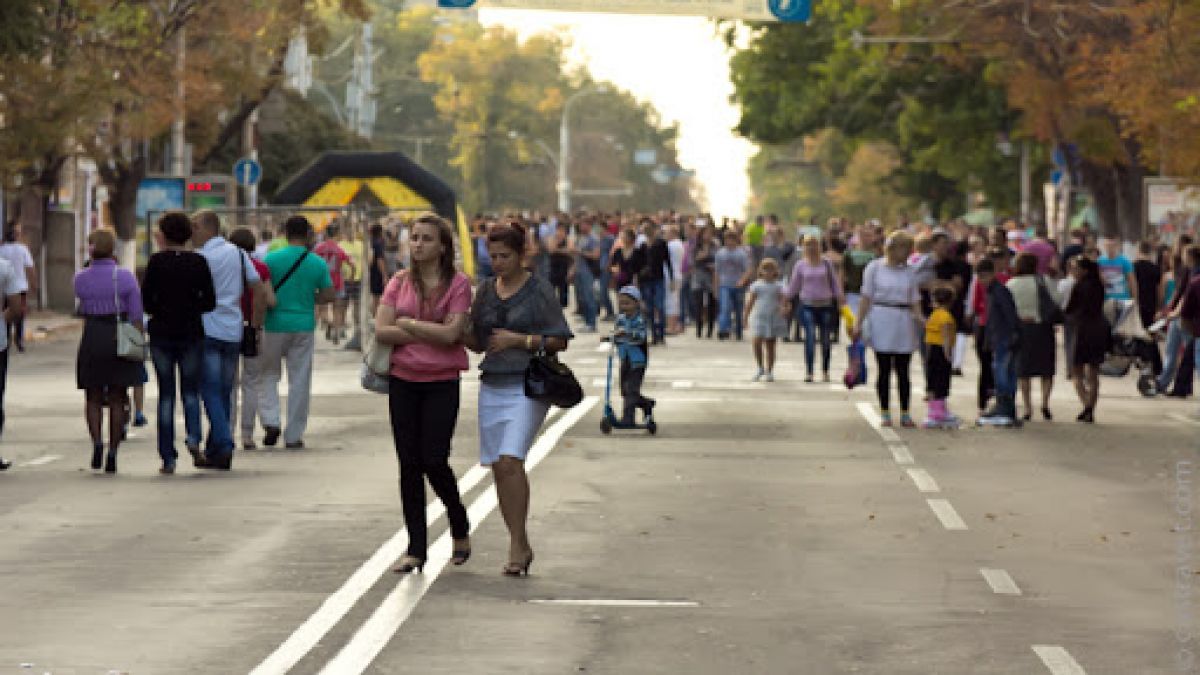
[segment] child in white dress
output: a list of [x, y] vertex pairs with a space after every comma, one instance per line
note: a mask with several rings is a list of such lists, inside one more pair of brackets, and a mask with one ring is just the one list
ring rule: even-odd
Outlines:
[[752, 284], [747, 291], [748, 301], [746, 306], [744, 323], [749, 326], [753, 349], [758, 369], [753, 381], [757, 382], [764, 378], [769, 382], [774, 382], [773, 369], [775, 364], [777, 339], [787, 335], [787, 325], [782, 309], [784, 286], [779, 280], [780, 272], [778, 262], [771, 258], [765, 258], [760, 264], [758, 270], [759, 279]]

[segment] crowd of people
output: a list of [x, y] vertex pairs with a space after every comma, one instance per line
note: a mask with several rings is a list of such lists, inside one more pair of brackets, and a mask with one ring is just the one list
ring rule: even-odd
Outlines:
[[[981, 366], [977, 386], [978, 421], [986, 425], [1018, 426], [1036, 416], [1052, 421], [1051, 393], [1060, 371], [1072, 382], [1080, 401], [1079, 422], [1095, 422], [1101, 366], [1113, 348], [1113, 317], [1132, 305], [1147, 330], [1160, 321], [1166, 324], [1165, 358], [1156, 340], [1148, 345], [1158, 390], [1170, 396], [1190, 396], [1196, 356], [1191, 326], [1200, 312], [1191, 237], [1182, 234], [1170, 245], [1149, 240], [1139, 243], [1135, 261], [1127, 258], [1119, 239], [1099, 239], [1087, 226], [1072, 230], [1064, 247], [1049, 238], [1045, 227], [1029, 227], [1011, 218], [994, 227], [969, 226], [960, 219], [941, 226], [904, 222], [887, 229], [879, 220], [856, 224], [840, 218], [786, 228], [771, 214], [746, 222], [662, 211], [654, 214], [613, 213], [478, 215], [473, 224], [480, 280], [492, 274], [486, 244], [489, 230], [507, 223], [519, 223], [527, 232], [525, 267], [554, 286], [563, 308], [574, 292], [576, 311], [586, 332], [596, 331], [597, 321], [615, 321], [614, 300], [627, 287], [637, 288], [649, 333], [648, 346], [660, 346], [693, 323], [696, 337], [740, 341], [749, 328], [756, 368], [752, 379], [773, 381], [778, 341], [804, 343], [805, 382], [830, 382], [831, 349], [843, 332], [874, 350], [882, 423], [914, 426], [910, 373], [915, 354], [926, 378], [927, 426], [958, 424], [946, 401], [953, 378], [960, 377], [971, 343]], [[897, 379], [899, 410], [892, 409], [892, 379]], [[1038, 381], [1040, 407], [1033, 401], [1033, 381]], [[1060, 325], [1064, 352], [1058, 355]]]

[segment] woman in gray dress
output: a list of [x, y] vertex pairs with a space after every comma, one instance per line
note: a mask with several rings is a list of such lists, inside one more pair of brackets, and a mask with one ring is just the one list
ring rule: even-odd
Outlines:
[[471, 309], [471, 323], [463, 341], [470, 350], [487, 353], [480, 365], [481, 374], [478, 410], [481, 464], [492, 468], [500, 509], [510, 536], [509, 562], [502, 571], [507, 576], [527, 575], [535, 556], [526, 529], [530, 494], [529, 484], [524, 465], [525, 458], [548, 412], [549, 405], [524, 395], [524, 373], [532, 355], [542, 351], [554, 353], [566, 350], [572, 335], [553, 287], [548, 280], [523, 267], [522, 262], [528, 240], [522, 226], [513, 223], [493, 228], [488, 235], [488, 248], [495, 276], [480, 285]]

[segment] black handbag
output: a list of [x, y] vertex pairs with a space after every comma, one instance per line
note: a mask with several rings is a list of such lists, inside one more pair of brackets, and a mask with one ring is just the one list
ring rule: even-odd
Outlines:
[[1055, 302], [1047, 287], [1046, 287], [1043, 277], [1037, 276], [1038, 296], [1038, 313], [1042, 323], [1048, 323], [1052, 325], [1060, 325], [1064, 323], [1065, 317], [1062, 309], [1057, 302]]
[[583, 389], [569, 367], [559, 361], [557, 357], [543, 352], [537, 352], [531, 358], [524, 375], [524, 392], [526, 396], [538, 401], [562, 408], [572, 408], [583, 400]]
[[[258, 330], [252, 325], [248, 317], [244, 317], [243, 324], [243, 331], [240, 346], [240, 353], [243, 357], [252, 358], [259, 356], [259, 337]], [[242, 253], [241, 267], [243, 284], [243, 293], [249, 292], [248, 281], [245, 269], [245, 264], [248, 260], [245, 253]]]

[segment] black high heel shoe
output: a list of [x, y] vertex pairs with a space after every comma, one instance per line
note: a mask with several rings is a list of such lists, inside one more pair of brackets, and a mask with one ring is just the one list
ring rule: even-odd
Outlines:
[[1093, 409], [1090, 407], [1086, 407], [1077, 417], [1077, 421], [1085, 423], [1094, 423]]
[[407, 555], [402, 558], [401, 564], [394, 568], [394, 573], [399, 574], [409, 574], [415, 571], [423, 573], [423, 568], [425, 563], [425, 559]]
[[524, 562], [510, 562], [503, 568], [503, 575], [511, 577], [529, 576], [529, 571], [534, 559], [534, 555], [532, 550]]
[[1049, 407], [1043, 407], [1042, 412], [1043, 418], [1047, 421], [1052, 421], [1053, 417], [1052, 413]]
[[93, 449], [93, 453], [91, 461], [91, 468], [94, 470], [99, 470], [102, 468], [104, 459], [104, 443], [94, 443]]
[[117, 463], [116, 465], [117, 454], [117, 450], [110, 450], [106, 459], [104, 471], [108, 474], [115, 474], [117, 471]]
[[451, 562], [456, 566], [462, 566], [470, 559], [472, 551], [469, 545], [467, 547], [459, 549], [459, 548], [454, 549], [452, 553]]

